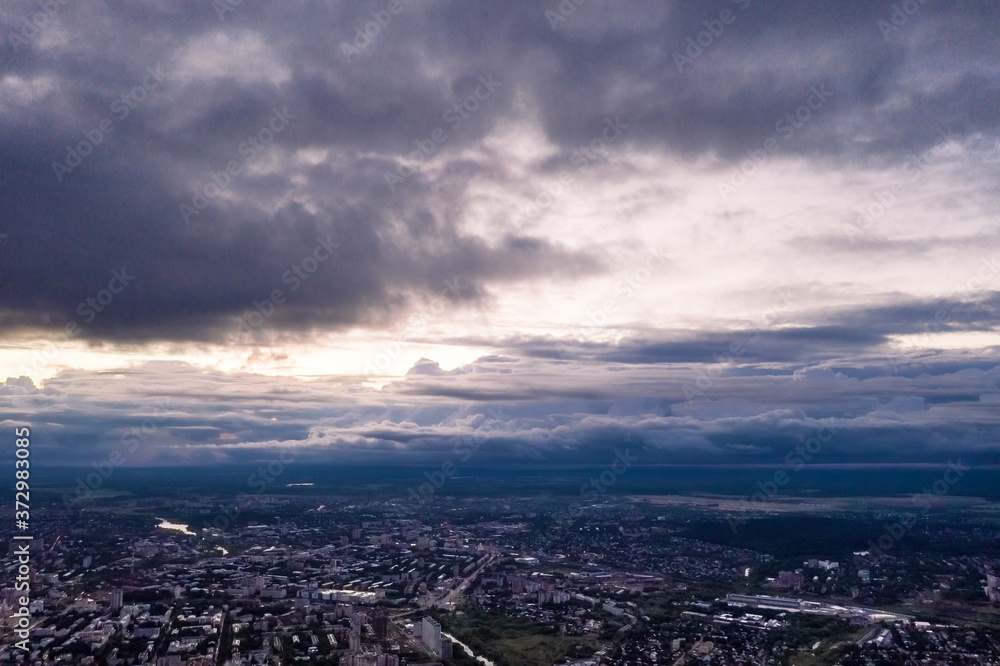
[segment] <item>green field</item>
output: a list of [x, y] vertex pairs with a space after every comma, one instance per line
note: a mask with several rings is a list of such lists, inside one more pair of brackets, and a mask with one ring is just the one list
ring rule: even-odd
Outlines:
[[557, 627], [535, 625], [526, 620], [499, 615], [476, 612], [441, 619], [445, 629], [467, 645], [478, 655], [488, 658], [498, 666], [549, 666], [562, 657], [583, 657], [592, 655], [599, 647], [598, 639], [588, 636], [574, 636], [560, 635]]

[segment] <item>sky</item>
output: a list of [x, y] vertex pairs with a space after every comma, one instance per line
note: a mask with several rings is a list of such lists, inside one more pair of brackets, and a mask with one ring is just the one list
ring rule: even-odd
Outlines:
[[92, 465], [110, 457], [125, 466], [235, 463], [269, 459], [289, 449], [302, 461], [376, 464], [433, 462], [472, 442], [480, 464], [600, 462], [627, 446], [642, 464], [779, 464], [808, 442], [812, 463], [1000, 463], [1000, 41], [1000, 6], [990, 1], [562, 0], [186, 1], [7, 0], [0, 5], [0, 373], [0, 427], [33, 426], [36, 456], [55, 464]]

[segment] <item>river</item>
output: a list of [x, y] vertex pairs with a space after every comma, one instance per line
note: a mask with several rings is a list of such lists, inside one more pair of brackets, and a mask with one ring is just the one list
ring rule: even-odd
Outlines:
[[442, 630], [441, 635], [451, 640], [455, 644], [460, 646], [466, 653], [486, 666], [494, 666], [493, 662], [481, 656], [476, 656], [469, 647], [451, 635], [443, 631]]
[[161, 521], [156, 527], [163, 529], [179, 532], [186, 535], [196, 536], [195, 532], [188, 530], [188, 524], [174, 523], [162, 518], [156, 518]]

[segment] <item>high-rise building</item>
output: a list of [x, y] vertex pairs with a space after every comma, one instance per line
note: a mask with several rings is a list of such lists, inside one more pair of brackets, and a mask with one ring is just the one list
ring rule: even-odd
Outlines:
[[120, 588], [116, 588], [112, 591], [111, 598], [111, 611], [115, 613], [119, 612], [123, 606], [123, 590]]
[[422, 623], [421, 636], [423, 642], [431, 654], [436, 658], [441, 658], [442, 654], [442, 641], [440, 624], [432, 618], [424, 617]]
[[362, 616], [355, 614], [350, 617], [349, 649], [353, 652], [360, 650], [361, 646]]
[[777, 586], [782, 588], [800, 590], [804, 583], [804, 577], [802, 573], [790, 571], [780, 571], [776, 583]]
[[1000, 577], [993, 574], [987, 574], [987, 584], [984, 590], [991, 603], [1000, 603]]
[[375, 638], [379, 640], [385, 640], [388, 636], [388, 616], [380, 609], [376, 609], [371, 616], [371, 625]]

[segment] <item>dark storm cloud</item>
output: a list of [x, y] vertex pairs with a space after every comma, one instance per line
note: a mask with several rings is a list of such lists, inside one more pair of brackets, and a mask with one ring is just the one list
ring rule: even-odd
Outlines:
[[925, 334], [941, 332], [995, 331], [1000, 320], [1000, 290], [972, 295], [967, 293], [962, 300], [947, 298], [919, 301], [908, 300], [904, 302], [840, 311], [835, 310], [827, 312], [822, 315], [852, 329], [869, 331], [884, 334]]
[[[610, 361], [628, 363], [693, 363], [710, 362], [715, 357], [730, 353], [748, 361], [813, 362], [878, 345], [886, 340], [878, 333], [840, 326], [797, 328], [763, 332], [743, 331], [732, 334], [716, 333], [698, 336], [697, 340], [670, 342], [656, 342], [636, 341], [623, 345], [601, 357]], [[735, 344], [735, 352], [730, 349]]]
[[[566, 251], [545, 240], [511, 236], [487, 239], [462, 233], [456, 220], [430, 214], [419, 192], [392, 197], [383, 175], [395, 162], [371, 163], [361, 152], [413, 150], [413, 141], [427, 138], [444, 109], [479, 86], [476, 77], [456, 72], [447, 86], [434, 85], [421, 72], [394, 64], [376, 77], [364, 62], [346, 63], [338, 50], [338, 31], [367, 17], [367, 12], [325, 14], [327, 33], [322, 40], [302, 41], [302, 31], [317, 22], [287, 14], [263, 16], [248, 7], [223, 25], [201, 3], [189, 5], [183, 17], [171, 8], [159, 16], [148, 3], [135, 15], [84, 4], [64, 7], [50, 31], [68, 34], [69, 45], [41, 49], [46, 32], [16, 49], [4, 72], [18, 77], [51, 76], [57, 81], [41, 100], [20, 106], [14, 100], [0, 119], [4, 147], [0, 167], [6, 175], [0, 193], [9, 235], [3, 292], [4, 328], [81, 324], [85, 336], [118, 339], [219, 339], [236, 329], [235, 317], [282, 288], [289, 304], [277, 310], [267, 328], [308, 334], [309, 329], [379, 321], [404, 313], [412, 298], [443, 291], [447, 283], [464, 285], [449, 294], [456, 302], [487, 299], [490, 287], [543, 274], [572, 276], [598, 269], [595, 257]], [[245, 139], [269, 127], [277, 114], [285, 125], [266, 150], [249, 149], [264, 160], [303, 148], [331, 149], [344, 157], [338, 166], [301, 167], [306, 192], [296, 197], [289, 167], [266, 174], [227, 175], [230, 160], [244, 161]], [[232, 51], [248, 43], [270, 49], [263, 70], [241, 71]], [[195, 210], [195, 188], [205, 191], [214, 174], [226, 194]], [[306, 279], [299, 270], [320, 245], [326, 261]], [[491, 118], [485, 107], [463, 130], [477, 137]], [[66, 149], [96, 135], [98, 144], [79, 157]], [[262, 39], [238, 26], [256, 16]], [[109, 286], [115, 270], [135, 278]], [[111, 43], [88, 41], [108, 32]], [[124, 103], [115, 99], [123, 91], [132, 91]], [[107, 290], [118, 293], [107, 303]]]
[[[960, 135], [982, 131], [995, 136], [998, 122], [997, 81], [980, 63], [996, 63], [998, 53], [991, 37], [1000, 16], [996, 6], [984, 1], [945, 6], [927, 3], [900, 29], [883, 38], [877, 21], [889, 19], [894, 9], [890, 2], [821, 3], [802, 1], [670, 3], [667, 11], [645, 3], [620, 3], [614, 14], [636, 11], [643, 21], [600, 24], [608, 18], [593, 5], [580, 9], [549, 34], [532, 22], [517, 23], [514, 42], [541, 54], [545, 65], [535, 79], [559, 93], [542, 96], [549, 132], [569, 146], [587, 139], [604, 113], [626, 113], [636, 128], [632, 138], [656, 142], [670, 150], [696, 154], [711, 150], [729, 158], [756, 147], [775, 132], [777, 123], [809, 100], [811, 86], [828, 85], [833, 98], [811, 116], [787, 150], [817, 154], [909, 155], [932, 145], [939, 127], [950, 127]], [[733, 21], [696, 56], [678, 70], [676, 54], [685, 56], [690, 43], [726, 10], [733, 11]], [[884, 109], [888, 100], [904, 102]], [[943, 48], [946, 39], [956, 50]]]
[[[569, 152], [598, 136], [607, 117], [621, 116], [631, 126], [626, 140], [668, 153], [737, 158], [775, 132], [777, 124], [808, 100], [814, 85], [833, 91], [785, 148], [813, 158], [898, 160], [932, 145], [940, 126], [957, 136], [996, 137], [999, 115], [996, 34], [1000, 12], [992, 2], [926, 3], [897, 30], [884, 36], [876, 23], [891, 17], [889, 2], [590, 2], [553, 26], [547, 16], [559, 3], [406, 2], [357, 54], [345, 49], [386, 2], [242, 3], [220, 17], [210, 2], [139, 2], [113, 6], [82, 0], [64, 5], [27, 39], [23, 19], [40, 10], [33, 4], [11, 6], [1, 21], [0, 79], [7, 87], [0, 111], [0, 198], [5, 239], [0, 326], [57, 328], [81, 318], [77, 307], [106, 287], [116, 269], [136, 276], [82, 335], [118, 340], [219, 339], [233, 329], [235, 317], [282, 287], [289, 303], [276, 312], [268, 328], [295, 331], [393, 321], [413, 303], [458, 278], [468, 285], [460, 299], [478, 303], [504, 284], [543, 275], [574, 276], [601, 270], [600, 251], [570, 251], [551, 241], [521, 236], [483, 238], [464, 230], [466, 188], [472, 178], [509, 178], [496, 156], [459, 157], [512, 114], [519, 90], [539, 109], [547, 137]], [[256, 162], [268, 168], [235, 176], [201, 213], [184, 220], [178, 208], [240, 156], [241, 143], [268, 126], [277, 109], [291, 118]], [[281, 277], [330, 236], [340, 249], [293, 295]], [[384, 174], [397, 170], [439, 128], [448, 136], [426, 161], [441, 174], [420, 170], [390, 190]], [[725, 9], [736, 17], [700, 54], [678, 72], [676, 56]], [[873, 345], [881, 333], [850, 333], [829, 329], [798, 333], [801, 344]], [[635, 359], [682, 359], [712, 347], [674, 343], [637, 349]], [[477, 91], [483, 76], [498, 83], [457, 126], [445, 119], [447, 111]], [[106, 118], [112, 129], [76, 167], [65, 149], [100, 131]], [[55, 160], [73, 171], [53, 170]]]
[[[1000, 292], [987, 292], [967, 296], [965, 300], [946, 299], [915, 299], [894, 295], [886, 296], [884, 304], [847, 308], [818, 308], [800, 318], [810, 320], [808, 325], [787, 325], [725, 331], [704, 330], [663, 334], [666, 339], [625, 339], [613, 344], [571, 340], [520, 338], [491, 343], [507, 349], [512, 353], [538, 358], [637, 364], [693, 364], [729, 361], [745, 364], [767, 363], [812, 364], [839, 358], [890, 353], [886, 345], [896, 336], [960, 332], [987, 332], [996, 330], [1000, 316]], [[462, 339], [465, 344], [485, 345], [486, 340]]]

